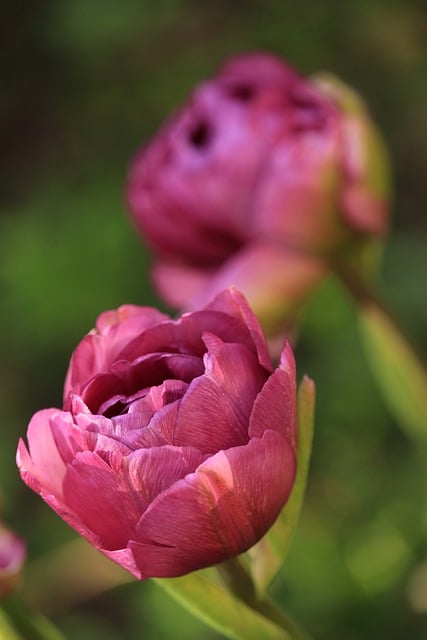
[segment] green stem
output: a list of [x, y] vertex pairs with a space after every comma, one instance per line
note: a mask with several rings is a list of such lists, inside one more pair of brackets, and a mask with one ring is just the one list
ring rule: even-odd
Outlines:
[[311, 640], [309, 635], [304, 631], [281, 609], [269, 598], [264, 596], [259, 596], [256, 592], [254, 584], [250, 576], [241, 562], [238, 558], [232, 558], [218, 566], [218, 571], [232, 593], [250, 607], [285, 630], [289, 636], [289, 640]]
[[392, 314], [386, 307], [384, 302], [373, 289], [371, 285], [366, 283], [359, 275], [356, 271], [344, 266], [340, 263], [332, 263], [332, 269], [340, 279], [342, 283], [357, 303], [362, 306], [373, 306], [389, 317], [390, 321], [395, 325], [396, 329], [401, 330], [398, 326], [395, 318], [392, 318]]
[[407, 338], [398, 323], [370, 287], [365, 284], [356, 273], [338, 266], [334, 269], [357, 304], [359, 329], [368, 364], [389, 409], [396, 418], [399, 425], [412, 437], [418, 441], [427, 442], [427, 372], [414, 347]]

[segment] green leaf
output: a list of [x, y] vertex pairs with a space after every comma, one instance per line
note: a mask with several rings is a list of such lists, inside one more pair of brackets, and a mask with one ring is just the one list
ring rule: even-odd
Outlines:
[[210, 572], [201, 571], [178, 578], [166, 578], [153, 580], [192, 614], [226, 637], [235, 640], [291, 640], [291, 636], [283, 629], [248, 606], [242, 601], [234, 597], [229, 591], [208, 577]]
[[274, 578], [282, 566], [289, 551], [298, 522], [305, 492], [312, 446], [314, 422], [315, 389], [314, 382], [305, 375], [300, 385], [298, 392], [298, 457], [296, 478], [290, 498], [273, 526], [260, 542], [248, 552], [250, 558], [251, 572], [258, 591], [263, 592]]
[[40, 614], [31, 610], [16, 596], [12, 596], [2, 601], [0, 609], [0, 640], [66, 640], [61, 632], [49, 621]]
[[0, 636], [1, 640], [23, 640], [23, 637], [17, 633], [16, 629], [15, 629], [10, 621], [4, 611], [0, 607]]
[[396, 418], [399, 424], [409, 435], [417, 440], [427, 441], [427, 373], [416, 353], [396, 325], [381, 307], [373, 303], [361, 303], [358, 308], [359, 327], [368, 362], [389, 409]]

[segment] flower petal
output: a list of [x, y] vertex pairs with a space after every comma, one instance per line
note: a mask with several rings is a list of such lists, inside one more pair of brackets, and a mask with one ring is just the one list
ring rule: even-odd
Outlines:
[[261, 439], [255, 438], [246, 445], [217, 453], [200, 466], [197, 470], [158, 496], [149, 507], [138, 524], [138, 537], [129, 544], [143, 577], [173, 577], [214, 564], [244, 551], [254, 544], [272, 524], [289, 496], [295, 473], [295, 456], [287, 441], [276, 432], [266, 431]]
[[192, 382], [181, 403], [173, 442], [179, 446], [191, 445], [206, 453], [214, 453], [219, 450], [241, 445], [248, 441], [248, 426], [250, 414], [254, 400], [266, 380], [267, 372], [259, 366], [256, 356], [244, 346], [239, 344], [222, 344], [213, 351], [205, 355], [206, 374]]
[[87, 381], [100, 372], [108, 370], [113, 361], [128, 342], [152, 326], [170, 319], [166, 315], [151, 307], [141, 307], [133, 305], [124, 305], [115, 310], [107, 311], [98, 316], [96, 329], [89, 333], [81, 342], [73, 353], [68, 370], [64, 387], [64, 400], [66, 400], [70, 392], [79, 394], [81, 390], [81, 384]]
[[206, 309], [219, 310], [238, 319], [241, 319], [247, 328], [256, 347], [260, 364], [271, 372], [271, 360], [261, 326], [255, 314], [250, 307], [246, 298], [235, 286], [235, 282], [232, 280], [219, 289], [220, 293], [215, 292], [215, 296], [211, 302], [207, 305]]
[[[141, 448], [156, 447], [174, 443], [174, 433], [178, 417], [178, 413], [181, 402], [182, 401], [178, 400], [158, 410], [150, 419], [148, 423], [145, 422], [145, 416], [143, 416], [141, 428], [137, 426], [133, 428], [134, 424], [138, 424], [139, 413], [129, 413], [113, 418], [114, 423], [123, 433], [121, 437], [122, 442], [133, 449]], [[128, 428], [131, 423], [132, 428]]]
[[261, 437], [264, 432], [270, 429], [274, 430], [283, 435], [291, 445], [294, 451], [296, 450], [297, 430], [297, 424], [295, 362], [289, 343], [288, 342], [282, 352], [280, 365], [268, 379], [254, 403], [249, 425], [249, 437]]
[[32, 417], [27, 430], [28, 449], [21, 439], [19, 443], [17, 454], [17, 464], [24, 482], [39, 494], [41, 487], [58, 495], [62, 495], [62, 481], [65, 475], [66, 467], [60, 454], [52, 432], [51, 421], [62, 412], [53, 408], [39, 411]]
[[85, 528], [91, 531], [98, 540], [95, 546], [110, 550], [125, 548], [129, 539], [133, 538], [135, 534], [135, 527], [140, 515], [124, 475], [101, 458], [97, 453], [86, 451], [76, 455], [75, 460], [68, 466], [63, 485], [63, 502], [66, 507]]
[[[166, 353], [159, 353], [155, 352], [140, 357], [133, 362], [121, 360], [114, 364], [114, 372], [102, 373], [92, 378], [83, 388], [81, 394], [84, 401], [94, 414], [98, 414], [102, 412], [119, 413], [137, 396], [141, 397], [146, 389], [147, 394], [152, 386], [160, 386], [165, 380], [172, 379], [188, 382], [203, 373], [203, 363], [200, 357], [188, 354]], [[121, 406], [115, 410], [115, 405]]]
[[[233, 304], [232, 298], [243, 297], [234, 287], [223, 292], [225, 288], [233, 285], [245, 295], [268, 335], [274, 335], [284, 327], [284, 323], [293, 319], [301, 303], [326, 276], [329, 270], [323, 260], [285, 247], [279, 247], [272, 243], [262, 242], [257, 240], [236, 253], [215, 271], [198, 271], [194, 282], [199, 281], [186, 293], [186, 285], [188, 269], [180, 265], [158, 263], [155, 270], [155, 282], [161, 296], [171, 304], [193, 310], [208, 305], [207, 309], [221, 309], [226, 294], [230, 301], [223, 306], [233, 315], [243, 317], [258, 350], [260, 364], [271, 371], [271, 362], [258, 321], [248, 306], [249, 313], [245, 314], [245, 305]], [[175, 299], [176, 295], [180, 296], [179, 305]]]
[[136, 451], [123, 460], [122, 469], [132, 497], [138, 508], [138, 512], [142, 515], [150, 504], [159, 494], [168, 489], [177, 481], [192, 473], [205, 460], [206, 456], [201, 454], [195, 447], [188, 447], [162, 446]]
[[147, 507], [158, 494], [167, 489], [178, 480], [195, 470], [203, 461], [205, 457], [198, 451], [191, 447], [182, 448], [166, 446], [136, 451], [125, 457], [115, 456], [109, 464], [94, 453], [87, 451], [77, 454], [73, 462], [68, 466], [64, 481], [62, 508], [67, 511], [67, 521], [75, 527], [78, 521], [78, 530], [98, 548], [111, 551], [125, 548], [129, 540], [135, 538], [135, 527]]

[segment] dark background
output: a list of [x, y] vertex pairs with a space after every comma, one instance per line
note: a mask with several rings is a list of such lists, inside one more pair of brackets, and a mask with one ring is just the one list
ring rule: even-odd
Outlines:
[[[134, 150], [153, 133], [170, 111], [185, 99], [194, 84], [213, 72], [226, 56], [247, 50], [266, 49], [281, 55], [305, 74], [329, 70], [356, 88], [365, 98], [389, 145], [394, 171], [393, 227], [384, 255], [380, 288], [424, 358], [427, 352], [426, 118], [427, 22], [422, 0], [409, 2], [393, 0], [206, 1], [184, 0], [34, 0], [10, 3], [3, 9], [0, 27], [2, 88], [1, 112], [0, 309], [0, 405], [2, 409], [2, 444], [0, 450], [0, 475], [4, 519], [29, 540], [28, 580], [36, 562], [43, 563], [44, 555], [74, 535], [69, 528], [20, 482], [14, 460], [17, 440], [36, 409], [61, 404], [62, 385], [70, 353], [101, 311], [126, 302], [158, 305], [146, 276], [149, 262], [123, 210], [123, 187], [127, 165]], [[307, 372], [317, 381], [318, 397], [315, 446], [307, 499], [297, 537], [273, 594], [320, 640], [427, 639], [427, 447], [409, 440], [392, 419], [374, 385], [360, 348], [352, 303], [332, 280], [307, 305], [297, 353], [299, 373]], [[131, 583], [72, 606], [44, 605], [68, 638], [81, 640], [185, 639], [218, 638], [171, 601], [156, 585]], [[83, 583], [88, 568], [74, 559]]]

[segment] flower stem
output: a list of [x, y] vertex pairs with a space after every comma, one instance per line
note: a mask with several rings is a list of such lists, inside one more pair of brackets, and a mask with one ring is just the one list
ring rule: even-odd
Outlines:
[[239, 558], [232, 558], [218, 566], [218, 570], [222, 578], [232, 593], [237, 597], [243, 601], [250, 607], [285, 630], [288, 634], [289, 640], [311, 640], [309, 635], [304, 631], [281, 609], [269, 598], [264, 596], [260, 597], [256, 592], [254, 584], [249, 574], [246, 570]]
[[355, 272], [336, 266], [335, 271], [357, 304], [359, 330], [368, 363], [389, 410], [397, 419], [399, 425], [418, 441], [427, 442], [427, 371], [410, 342], [397, 322], [381, 300], [363, 281]]

